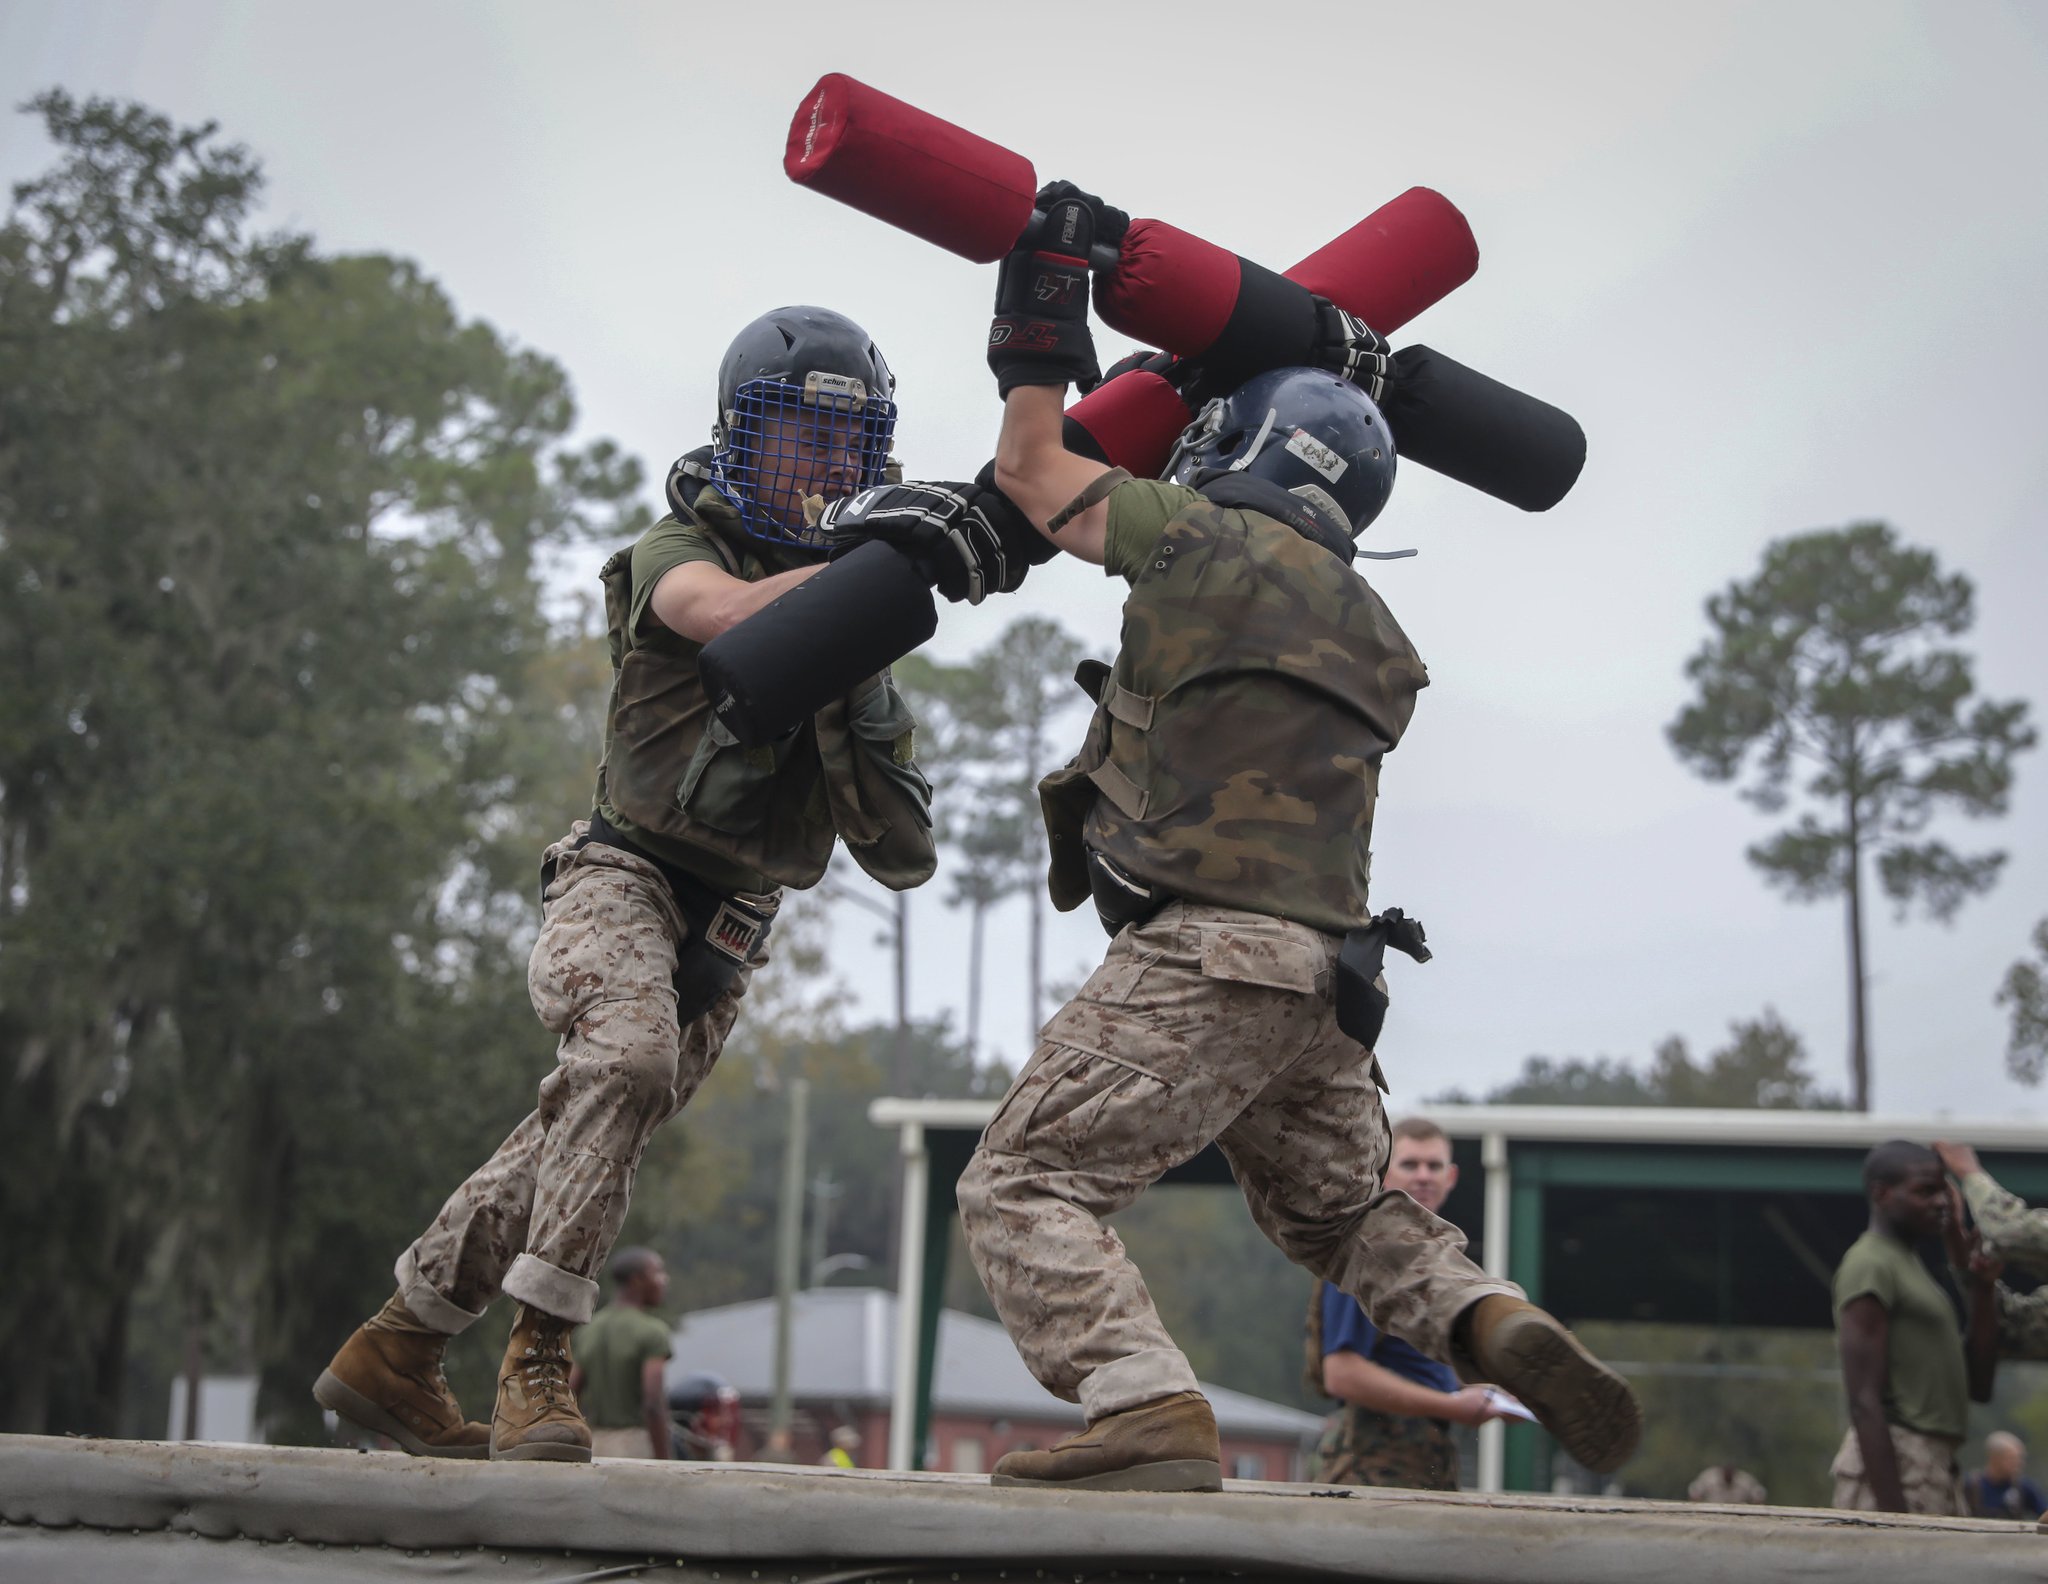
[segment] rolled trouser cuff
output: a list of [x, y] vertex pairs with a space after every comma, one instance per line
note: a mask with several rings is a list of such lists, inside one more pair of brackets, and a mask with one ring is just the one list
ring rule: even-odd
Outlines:
[[522, 1253], [515, 1259], [502, 1284], [502, 1291], [517, 1300], [557, 1318], [578, 1325], [589, 1323], [594, 1313], [599, 1289], [597, 1283], [551, 1265], [529, 1253]]
[[1078, 1397], [1089, 1424], [1107, 1416], [1180, 1392], [1199, 1390], [1199, 1384], [1185, 1355], [1174, 1348], [1155, 1348], [1131, 1354], [1095, 1369], [1080, 1384]]
[[480, 1313], [463, 1309], [439, 1292], [420, 1269], [417, 1244], [407, 1247], [393, 1268], [399, 1295], [415, 1318], [423, 1324], [451, 1336], [463, 1332], [480, 1317]]

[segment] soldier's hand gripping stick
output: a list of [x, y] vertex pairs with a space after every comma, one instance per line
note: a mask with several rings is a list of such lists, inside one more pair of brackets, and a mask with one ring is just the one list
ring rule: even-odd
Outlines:
[[929, 639], [937, 627], [933, 587], [950, 599], [976, 604], [989, 593], [1012, 592], [1032, 567], [1058, 552], [993, 484], [993, 462], [974, 483], [910, 483], [878, 486], [824, 506], [818, 521], [833, 542], [831, 565], [704, 646], [699, 658], [699, 673], [719, 720], [743, 746], [758, 746], [781, 737], [826, 704]]
[[862, 544], [708, 643], [699, 655], [699, 672], [717, 720], [745, 747], [761, 746], [792, 730], [829, 702], [931, 638], [938, 622], [929, 581], [915, 560], [879, 538]]
[[[1094, 248], [1096, 305], [1106, 323], [1135, 339], [1205, 362], [1209, 381], [1196, 396], [1234, 387], [1249, 375], [1290, 361], [1329, 366], [1314, 350], [1328, 342], [1328, 320], [1315, 297], [1352, 316], [1378, 341], [1472, 276], [1478, 251], [1463, 216], [1438, 193], [1414, 187], [1281, 275], [1158, 220], [1132, 221], [1111, 258]], [[807, 95], [791, 125], [784, 166], [790, 178], [979, 263], [1003, 258], [1041, 209], [1032, 166], [1023, 156], [841, 74], [829, 74]], [[1568, 414], [1425, 348], [1413, 348], [1407, 366], [1396, 356], [1392, 372], [1420, 366], [1423, 382], [1404, 402], [1390, 382], [1378, 394], [1403, 455], [1525, 510], [1543, 510], [1563, 498], [1583, 467], [1585, 438]], [[1071, 445], [1144, 477], [1156, 474], [1193, 409], [1169, 384], [1149, 374], [1119, 378], [1072, 408]]]
[[1127, 217], [1063, 182], [1040, 193], [1041, 210], [1002, 263], [987, 348], [988, 361], [1003, 398], [1020, 385], [1092, 388], [1101, 378], [1087, 321], [1090, 254], [1101, 231], [1118, 236], [1129, 224]]

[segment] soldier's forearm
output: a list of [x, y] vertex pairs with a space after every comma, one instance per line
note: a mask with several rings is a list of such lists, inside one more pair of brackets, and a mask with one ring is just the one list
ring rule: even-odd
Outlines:
[[2048, 1360], [2048, 1284], [2021, 1295], [2000, 1281], [1994, 1288], [1998, 1315], [1998, 1347], [2003, 1357], [2019, 1360]]
[[1451, 1418], [1450, 1395], [1419, 1384], [1354, 1353], [1341, 1352], [1328, 1355], [1324, 1361], [1325, 1389], [1344, 1402], [1376, 1412], [1393, 1415]]
[[2048, 1209], [2031, 1209], [2023, 1200], [2001, 1188], [1989, 1174], [1979, 1170], [1961, 1178], [1963, 1195], [1983, 1236], [2006, 1259], [2048, 1268]]
[[671, 1457], [671, 1442], [670, 1427], [665, 1404], [657, 1405], [651, 1403], [644, 1406], [644, 1422], [649, 1435], [653, 1458], [665, 1460]]
[[1851, 1419], [1863, 1459], [1865, 1480], [1869, 1484], [1881, 1510], [1899, 1512], [1905, 1511], [1903, 1487], [1888, 1423], [1884, 1417], [1881, 1403], [1852, 1395], [1850, 1407]]

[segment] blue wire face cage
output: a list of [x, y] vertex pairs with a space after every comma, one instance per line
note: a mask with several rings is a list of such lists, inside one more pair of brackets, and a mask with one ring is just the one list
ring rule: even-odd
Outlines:
[[822, 550], [827, 542], [805, 518], [804, 499], [814, 495], [831, 500], [883, 482], [897, 418], [897, 405], [855, 376], [813, 370], [798, 383], [770, 378], [748, 380], [737, 387], [717, 436], [719, 448], [712, 458], [712, 482], [738, 508], [746, 533], [765, 542]]

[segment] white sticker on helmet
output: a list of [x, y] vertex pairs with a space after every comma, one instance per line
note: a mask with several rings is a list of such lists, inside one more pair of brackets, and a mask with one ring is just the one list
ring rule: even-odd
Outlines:
[[804, 400], [814, 405], [825, 405], [860, 410], [867, 404], [867, 388], [860, 379], [839, 374], [813, 371], [806, 375], [804, 385]]
[[1336, 482], [1348, 468], [1348, 462], [1332, 449], [1316, 439], [1304, 430], [1296, 429], [1286, 443], [1285, 450], [1301, 459], [1332, 483]]
[[1288, 492], [1304, 501], [1314, 509], [1328, 518], [1331, 523], [1347, 534], [1352, 531], [1349, 517], [1329, 494], [1319, 487], [1311, 484], [1301, 484], [1291, 488]]

